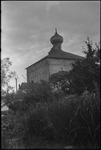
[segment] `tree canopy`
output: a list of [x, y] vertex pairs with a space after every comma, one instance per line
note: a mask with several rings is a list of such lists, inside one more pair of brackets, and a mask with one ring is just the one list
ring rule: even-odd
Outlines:
[[5, 58], [1, 60], [1, 90], [2, 98], [2, 102], [4, 102], [4, 99], [7, 100], [7, 99], [3, 98], [3, 96], [5, 96], [9, 91], [13, 89], [13, 88], [10, 84], [10, 79], [16, 77], [16, 72], [15, 71], [11, 71], [10, 68], [11, 64], [12, 66], [12, 61], [11, 63], [10, 58]]

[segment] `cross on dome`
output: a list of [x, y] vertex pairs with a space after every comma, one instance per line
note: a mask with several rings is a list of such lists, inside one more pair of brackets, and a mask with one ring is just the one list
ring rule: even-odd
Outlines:
[[57, 28], [55, 28], [55, 33], [57, 33]]

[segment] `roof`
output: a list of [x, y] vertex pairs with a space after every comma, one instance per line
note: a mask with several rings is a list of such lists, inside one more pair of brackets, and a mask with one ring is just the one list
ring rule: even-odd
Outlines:
[[27, 89], [31, 88], [32, 84], [33, 83], [22, 82], [22, 84], [21, 84], [19, 89]]
[[80, 59], [84, 59], [84, 57], [74, 54], [66, 52], [62, 50], [57, 50], [59, 51], [55, 51], [49, 54], [48, 57], [49, 58], [57, 58], [66, 59], [75, 60]]
[[49, 54], [35, 63], [31, 65], [24, 69], [27, 69], [32, 66], [36, 64], [45, 59], [50, 58], [57, 59], [61, 59], [74, 60], [81, 60], [85, 58], [85, 57], [80, 56], [75, 54], [66, 52], [62, 50], [57, 50], [59, 51], [55, 51]]

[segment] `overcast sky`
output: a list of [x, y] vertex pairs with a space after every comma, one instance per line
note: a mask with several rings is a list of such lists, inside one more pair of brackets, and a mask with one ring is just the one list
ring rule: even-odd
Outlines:
[[63, 36], [64, 40], [63, 44], [62, 45], [62, 49], [67, 52], [69, 52], [83, 56], [82, 49], [83, 51], [82, 46], [86, 46], [84, 42], [87, 38], [88, 35], [94, 42], [99, 42], [100, 40], [100, 2], [98, 1], [2, 1], [1, 21], [2, 29], [2, 58], [9, 57], [10, 59], [13, 63], [11, 68], [12, 70], [17, 72], [19, 79], [18, 78], [18, 83], [24, 82], [25, 80], [22, 76], [22, 75], [26, 77], [26, 72], [25, 68], [34, 63], [48, 54], [48, 53], [52, 47], [52, 45], [50, 42], [50, 38], [54, 35], [55, 31], [55, 27], [57, 27], [58, 31], [59, 34]]

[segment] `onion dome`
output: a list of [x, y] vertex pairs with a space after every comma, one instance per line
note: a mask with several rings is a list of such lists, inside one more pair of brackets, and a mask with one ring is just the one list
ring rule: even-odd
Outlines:
[[63, 37], [61, 36], [57, 33], [57, 29], [55, 27], [55, 35], [51, 37], [50, 41], [51, 41], [52, 44], [61, 43], [63, 43]]

